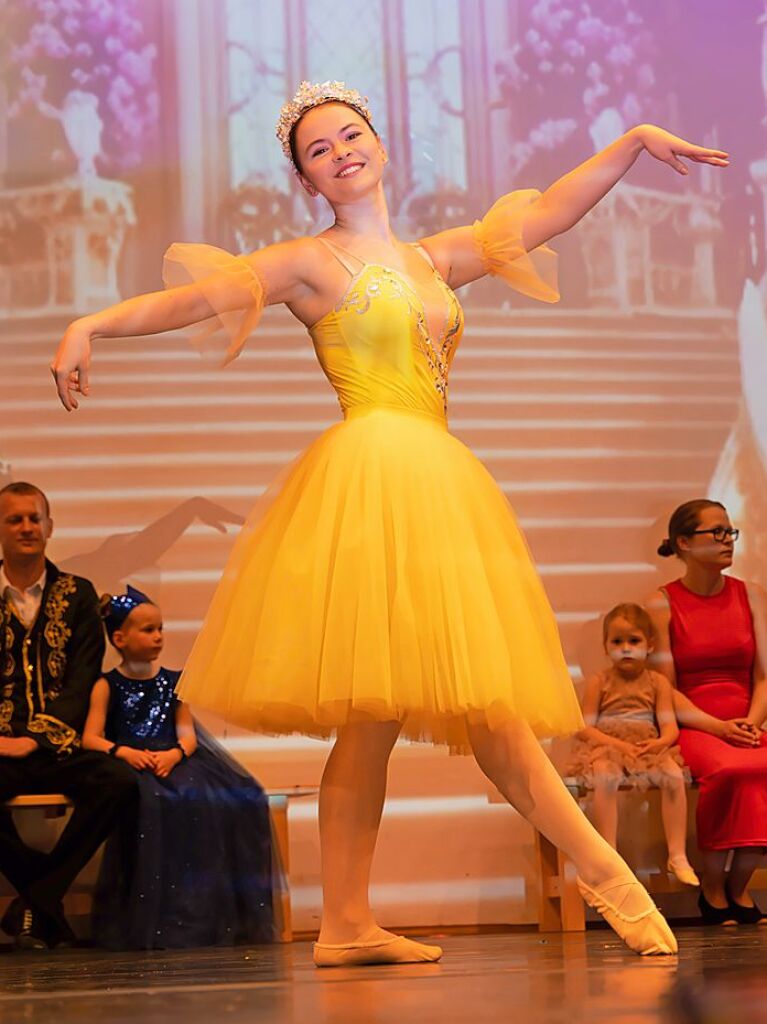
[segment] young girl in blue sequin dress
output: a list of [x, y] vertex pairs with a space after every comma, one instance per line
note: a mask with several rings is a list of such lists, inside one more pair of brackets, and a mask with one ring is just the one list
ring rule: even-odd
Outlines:
[[82, 745], [125, 761], [137, 772], [140, 790], [139, 821], [125, 822], [105, 848], [94, 907], [94, 939], [98, 945], [114, 949], [175, 948], [270, 941], [272, 935], [270, 830], [267, 799], [259, 784], [195, 723], [187, 706], [174, 695], [180, 672], [156, 666], [162, 647], [162, 616], [158, 607], [131, 586], [126, 594], [110, 599], [104, 608], [108, 638], [122, 656], [121, 664], [95, 683]]

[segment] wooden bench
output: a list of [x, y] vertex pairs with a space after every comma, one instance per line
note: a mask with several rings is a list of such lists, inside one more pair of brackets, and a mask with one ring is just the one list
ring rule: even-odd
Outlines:
[[[272, 843], [273, 912], [275, 927], [275, 940], [279, 942], [291, 942], [293, 937], [289, 876], [290, 865], [288, 821], [288, 810], [290, 800], [315, 796], [320, 792], [317, 787], [294, 786], [290, 788], [266, 791], [268, 796]], [[47, 819], [61, 817], [74, 806], [72, 800], [63, 794], [24, 794], [5, 802], [5, 807], [11, 810], [33, 810], [42, 811]], [[74, 912], [89, 913], [91, 901], [87, 894], [76, 894], [81, 896]], [[0, 897], [0, 915], [13, 897]]]

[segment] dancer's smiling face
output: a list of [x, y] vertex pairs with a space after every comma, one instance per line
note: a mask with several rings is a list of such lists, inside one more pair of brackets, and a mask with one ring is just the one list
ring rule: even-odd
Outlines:
[[371, 126], [357, 111], [343, 103], [331, 102], [313, 108], [304, 115], [295, 127], [293, 135], [293, 151], [301, 183], [310, 194], [321, 194], [333, 205], [351, 202], [367, 194], [380, 183], [384, 166], [388, 158], [384, 146]]

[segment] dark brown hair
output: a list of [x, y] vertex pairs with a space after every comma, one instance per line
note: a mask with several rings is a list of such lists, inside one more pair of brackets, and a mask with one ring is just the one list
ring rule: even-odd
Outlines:
[[603, 621], [603, 643], [607, 644], [608, 633], [610, 624], [617, 618], [624, 618], [643, 634], [651, 644], [655, 638], [655, 630], [649, 613], [642, 607], [634, 603], [623, 603], [614, 607], [608, 612]]
[[44, 504], [46, 517], [50, 519], [50, 505], [47, 497], [43, 491], [35, 485], [24, 481], [17, 481], [5, 485], [0, 491], [0, 499], [5, 494], [12, 494], [26, 496], [36, 495], [42, 499]]
[[330, 103], [339, 103], [347, 107], [363, 119], [363, 120], [378, 139], [378, 133], [366, 116], [354, 107], [340, 100], [330, 99], [324, 103], [318, 104], [305, 111], [295, 123], [292, 128], [289, 135], [289, 143], [291, 158], [295, 168], [299, 173], [303, 174], [296, 146], [296, 135], [298, 126], [309, 111]]
[[663, 557], [680, 556], [678, 538], [691, 536], [700, 524], [700, 513], [709, 507], [717, 507], [726, 510], [723, 504], [713, 500], [700, 498], [688, 501], [679, 506], [671, 515], [668, 526], [668, 537], [664, 539], [657, 549], [657, 553]]

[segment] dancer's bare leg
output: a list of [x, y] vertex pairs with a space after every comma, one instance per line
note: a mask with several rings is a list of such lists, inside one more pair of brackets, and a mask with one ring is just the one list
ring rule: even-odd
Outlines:
[[753, 848], [739, 848], [734, 851], [733, 858], [727, 880], [727, 886], [730, 896], [736, 903], [750, 907], [754, 905], [753, 901], [748, 892], [748, 888], [753, 874], [763, 861], [765, 852], [764, 848], [759, 847]]
[[322, 869], [323, 911], [319, 942], [332, 944], [352, 942], [376, 927], [369, 901], [369, 879], [386, 791], [389, 758], [401, 728], [400, 722], [354, 722], [342, 728], [328, 758], [321, 782], [319, 801], [319, 819]]
[[401, 729], [400, 722], [371, 722], [351, 723], [341, 729], [327, 762], [321, 782], [319, 808], [323, 895], [323, 913], [320, 934], [314, 948], [315, 964], [322, 967], [347, 966], [358, 964], [424, 962], [439, 960], [442, 949], [397, 936], [377, 926], [369, 902], [369, 885], [371, 869], [385, 797], [389, 757]]
[[470, 725], [469, 736], [479, 766], [507, 800], [537, 829], [572, 859], [581, 878], [589, 885], [594, 886], [629, 870], [625, 862], [611, 845], [592, 826], [564, 785], [559, 775], [526, 722], [512, 721], [502, 728], [491, 730], [485, 725]]
[[599, 760], [593, 764], [594, 785], [592, 803], [592, 814], [594, 825], [599, 833], [613, 848], [617, 850], [618, 802], [617, 781], [610, 772], [608, 763]]
[[670, 953], [676, 951], [676, 942], [666, 923], [623, 859], [593, 827], [571, 796], [526, 722], [517, 720], [493, 731], [483, 725], [469, 725], [469, 736], [479, 766], [511, 804], [538, 830], [572, 859], [583, 884], [582, 893], [605, 917], [631, 948], [641, 953]]

